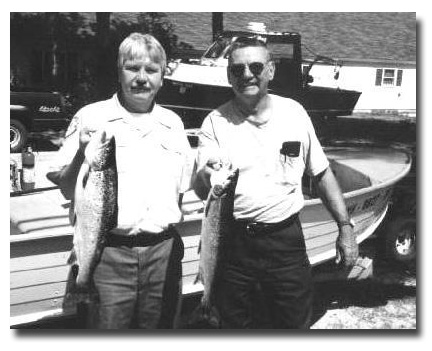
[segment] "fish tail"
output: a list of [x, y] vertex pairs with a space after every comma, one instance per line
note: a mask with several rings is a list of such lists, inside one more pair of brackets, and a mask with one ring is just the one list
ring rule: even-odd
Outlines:
[[67, 264], [73, 266], [73, 265], [77, 265], [77, 257], [75, 249], [72, 249], [70, 253], [69, 257], [67, 261]]
[[96, 295], [96, 293], [89, 290], [83, 290], [76, 288], [75, 289], [67, 293], [65, 297], [68, 301], [73, 303], [76, 304], [83, 303], [87, 304], [92, 302], [95, 301]]
[[88, 292], [76, 292], [74, 298], [77, 304], [80, 303], [85, 303], [87, 304], [91, 302], [92, 300], [91, 294]]
[[202, 317], [212, 328], [219, 328], [220, 326], [220, 316], [216, 308], [205, 295], [203, 295], [200, 306]]
[[198, 254], [200, 254], [202, 247], [202, 243], [201, 238], [198, 245]]

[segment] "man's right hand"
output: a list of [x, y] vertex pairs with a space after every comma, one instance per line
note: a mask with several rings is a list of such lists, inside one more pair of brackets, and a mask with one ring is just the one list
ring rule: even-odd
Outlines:
[[194, 189], [196, 193], [202, 200], [206, 199], [210, 190], [212, 186], [218, 182], [219, 178], [223, 177], [223, 172], [219, 173], [219, 171], [228, 167], [222, 163], [221, 159], [217, 158], [210, 158], [207, 162], [205, 166], [197, 173], [197, 177], [194, 185]]
[[86, 127], [85, 127], [80, 131], [79, 138], [79, 151], [84, 154], [85, 149], [90, 140], [92, 135], [92, 134], [97, 130]]

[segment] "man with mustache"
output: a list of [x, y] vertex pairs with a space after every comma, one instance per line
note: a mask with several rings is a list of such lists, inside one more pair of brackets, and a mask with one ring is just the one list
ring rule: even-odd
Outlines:
[[184, 250], [182, 240], [172, 225], [182, 220], [179, 204], [180, 194], [189, 188], [191, 171], [189, 165], [190, 148], [182, 122], [179, 116], [155, 103], [155, 98], [162, 85], [166, 66], [166, 54], [160, 43], [150, 34], [132, 33], [120, 44], [118, 56], [118, 77], [120, 89], [112, 98], [85, 106], [77, 112], [69, 127], [58, 158], [63, 165], [59, 178], [60, 187], [66, 198], [73, 199], [75, 184], [78, 172], [85, 157], [85, 149], [94, 131], [103, 130], [110, 136], [115, 135], [118, 181], [118, 225], [109, 232], [106, 246], [103, 251], [101, 259], [95, 270], [91, 290], [96, 297], [90, 305], [89, 328], [112, 329], [136, 328], [157, 329], [173, 328], [181, 296], [181, 281], [182, 277], [181, 262]]

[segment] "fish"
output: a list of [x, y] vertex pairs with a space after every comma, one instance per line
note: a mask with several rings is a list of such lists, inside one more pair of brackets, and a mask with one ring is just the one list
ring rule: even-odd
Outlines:
[[117, 226], [118, 214], [118, 181], [116, 159], [116, 145], [114, 136], [108, 138], [105, 131], [100, 131], [93, 135], [85, 150], [85, 157], [78, 174], [74, 194], [74, 225], [73, 248], [69, 262], [77, 271], [75, 281], [75, 289], [79, 292], [85, 292], [89, 290], [95, 268], [100, 260], [109, 232]]
[[234, 198], [235, 190], [239, 176], [239, 169], [235, 169], [230, 171], [225, 181], [213, 185], [208, 195], [203, 215], [201, 228], [199, 250], [200, 257], [199, 262], [199, 269], [197, 277], [195, 281], [202, 283], [204, 287], [200, 305], [203, 313], [206, 315], [210, 315], [214, 305], [214, 300], [216, 287], [215, 283], [223, 267], [226, 242], [232, 228], [233, 220]]

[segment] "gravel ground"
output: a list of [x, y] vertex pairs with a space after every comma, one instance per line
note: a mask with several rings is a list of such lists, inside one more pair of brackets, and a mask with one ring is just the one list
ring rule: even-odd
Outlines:
[[[372, 278], [362, 281], [340, 282], [331, 282], [323, 283], [317, 287], [317, 306], [316, 310], [319, 317], [313, 325], [311, 329], [349, 329], [353, 330], [364, 329], [416, 329], [416, 271], [415, 262], [408, 265], [395, 263], [390, 260], [381, 259], [374, 256], [374, 274]], [[377, 245], [374, 239], [364, 244], [369, 247], [369, 257], [372, 249], [374, 255]], [[324, 313], [320, 317], [319, 310], [320, 305]]]

